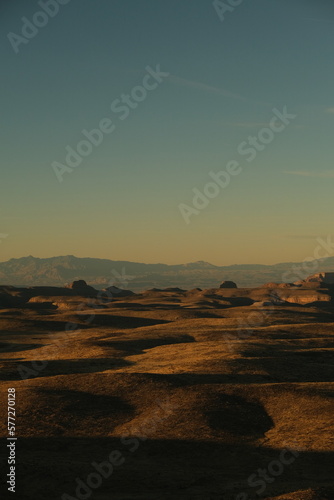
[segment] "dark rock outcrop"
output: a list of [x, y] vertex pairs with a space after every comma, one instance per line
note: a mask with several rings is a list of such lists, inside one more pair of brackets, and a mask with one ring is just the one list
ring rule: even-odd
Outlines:
[[220, 288], [229, 288], [227, 289], [235, 288], [236, 290], [237, 286], [236, 283], [232, 281], [224, 281], [220, 284]]
[[102, 291], [105, 292], [106, 297], [110, 296], [110, 298], [119, 298], [131, 296], [135, 295], [135, 293], [129, 290], [127, 290], [121, 289], [115, 286], [111, 286], [107, 288]]
[[80, 295], [89, 296], [95, 297], [98, 293], [96, 289], [95, 289], [89, 285], [87, 285], [86, 281], [82, 280], [78, 280], [73, 282], [66, 286], [66, 288], [68, 288], [76, 292]]

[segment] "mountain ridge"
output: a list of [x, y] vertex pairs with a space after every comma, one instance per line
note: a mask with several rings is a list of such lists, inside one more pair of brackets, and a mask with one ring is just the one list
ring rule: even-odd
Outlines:
[[[0, 283], [8, 285], [32, 286], [39, 285], [59, 286], [77, 279], [83, 279], [95, 287], [100, 288], [113, 284], [127, 287], [136, 291], [154, 287], [161, 288], [172, 286], [187, 288], [204, 287], [202, 288], [217, 287], [222, 280], [232, 280], [242, 287], [248, 287], [259, 286], [269, 281], [278, 282], [287, 281], [283, 276], [290, 273], [291, 277], [288, 281], [294, 281], [306, 278], [310, 273], [310, 262], [305, 263], [291, 262], [272, 264], [236, 264], [225, 266], [219, 266], [203, 261], [172, 265], [160, 263], [152, 264], [87, 257], [83, 258], [72, 255], [44, 258], [30, 257], [13, 258], [4, 262], [0, 262]], [[334, 267], [334, 257], [330, 257], [320, 262], [315, 260], [313, 266], [314, 272], [325, 271], [332, 271]]]

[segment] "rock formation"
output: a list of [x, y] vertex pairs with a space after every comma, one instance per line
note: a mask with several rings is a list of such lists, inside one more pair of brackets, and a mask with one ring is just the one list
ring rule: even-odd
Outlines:
[[223, 281], [220, 286], [220, 288], [226, 288], [230, 289], [233, 288], [237, 288], [237, 286], [235, 282], [231, 281]]
[[304, 280], [299, 281], [298, 284], [306, 282], [307, 283], [321, 283], [325, 284], [334, 285], [334, 272], [322, 272], [311, 275]]
[[78, 280], [73, 282], [66, 286], [66, 288], [68, 288], [79, 293], [81, 295], [96, 296], [97, 292], [98, 291], [89, 285], [87, 285], [86, 281], [82, 280]]
[[135, 295], [133, 291], [121, 289], [115, 286], [111, 286], [103, 290], [104, 291], [108, 294], [114, 298], [123, 297], [125, 297]]

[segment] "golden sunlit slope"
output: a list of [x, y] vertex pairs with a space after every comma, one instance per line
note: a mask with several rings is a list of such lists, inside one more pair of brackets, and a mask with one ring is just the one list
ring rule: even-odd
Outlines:
[[[334, 316], [329, 295], [308, 305], [281, 301], [274, 304], [272, 293], [265, 288], [244, 290], [155, 290], [100, 303], [93, 297], [36, 292], [15, 307], [0, 310], [1, 332], [1, 402], [4, 406], [8, 387], [16, 387], [21, 498], [40, 500], [78, 497], [81, 493], [98, 500], [160, 499], [241, 500], [260, 498], [287, 500], [323, 500], [333, 498], [332, 479], [333, 451], [333, 402]], [[87, 486], [87, 479], [101, 462], [107, 463], [112, 450], [119, 450], [119, 461], [108, 479], [100, 471], [101, 483], [97, 488]], [[1, 419], [2, 436], [6, 437], [5, 418]], [[290, 290], [288, 299], [300, 296], [301, 290], [294, 295]]]

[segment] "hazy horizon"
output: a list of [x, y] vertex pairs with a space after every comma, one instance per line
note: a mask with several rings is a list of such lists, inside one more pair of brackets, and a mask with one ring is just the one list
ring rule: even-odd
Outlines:
[[[321, 273], [321, 262], [333, 256], [328, 254], [327, 256], [322, 259], [317, 259], [314, 255], [311, 261], [311, 257], [306, 259], [281, 261], [265, 263], [259, 262], [253, 262], [249, 263], [243, 262], [233, 262], [226, 264], [221, 264], [208, 261], [201, 259], [194, 261], [176, 262], [171, 264], [166, 262], [157, 260], [156, 262], [145, 262], [136, 260], [118, 259], [111, 257], [94, 257], [86, 255], [80, 256], [72, 254], [55, 255], [38, 257], [30, 254], [31, 255], [22, 255], [18, 257], [14, 257], [4, 260], [0, 260], [0, 263], [5, 263], [12, 259], [18, 260], [31, 258], [43, 260], [50, 259], [72, 257], [80, 259], [87, 259], [108, 260], [116, 262], [125, 262], [148, 265], [170, 265], [168, 266], [187, 265], [201, 263], [209, 264], [218, 267], [243, 266], [243, 265], [252, 266], [262, 265], [265, 266], [273, 266], [282, 264], [299, 263], [317, 262], [317, 270]], [[311, 269], [309, 274], [312, 274]]]

